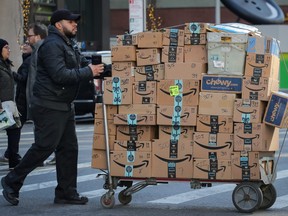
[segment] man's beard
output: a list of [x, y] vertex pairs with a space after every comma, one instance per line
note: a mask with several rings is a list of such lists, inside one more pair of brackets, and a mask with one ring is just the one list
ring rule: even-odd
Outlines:
[[69, 38], [73, 38], [77, 35], [75, 34], [70, 31], [69, 31], [65, 28], [64, 27], [63, 31], [66, 37]]

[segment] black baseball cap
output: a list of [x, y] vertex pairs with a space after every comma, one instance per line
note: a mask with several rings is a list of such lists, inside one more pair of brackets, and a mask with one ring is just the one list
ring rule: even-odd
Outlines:
[[53, 25], [57, 22], [61, 21], [62, 20], [73, 20], [77, 21], [80, 20], [81, 16], [80, 14], [74, 14], [70, 11], [66, 9], [58, 9], [60, 10], [56, 10], [52, 15], [50, 19], [51, 26], [52, 25]]

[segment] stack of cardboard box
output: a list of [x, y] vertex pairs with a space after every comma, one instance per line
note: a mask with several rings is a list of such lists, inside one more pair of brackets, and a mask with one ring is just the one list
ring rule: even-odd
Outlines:
[[[111, 175], [128, 177], [182, 179], [237, 180], [260, 179], [260, 173], [261, 157], [273, 157], [278, 147], [279, 129], [264, 123], [263, 118], [271, 93], [278, 90], [279, 53], [278, 44], [275, 39], [263, 36], [250, 35], [245, 33], [207, 32], [209, 23], [186, 23], [184, 29], [166, 29], [161, 32], [143, 32], [132, 35], [118, 35], [118, 44], [112, 48], [112, 78], [105, 78], [103, 100], [106, 105], [108, 113], [107, 119], [109, 132]], [[103, 113], [100, 117], [101, 104], [97, 104], [95, 119], [95, 129], [92, 159], [92, 168], [106, 169], [105, 144], [103, 129]]]

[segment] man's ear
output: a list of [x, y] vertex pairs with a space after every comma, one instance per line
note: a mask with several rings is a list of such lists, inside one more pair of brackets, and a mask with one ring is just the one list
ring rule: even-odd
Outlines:
[[56, 22], [55, 25], [56, 28], [60, 30], [62, 29], [62, 26], [60, 22]]

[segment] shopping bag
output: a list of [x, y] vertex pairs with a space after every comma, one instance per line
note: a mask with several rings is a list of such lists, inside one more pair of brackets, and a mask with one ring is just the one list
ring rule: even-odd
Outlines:
[[17, 108], [16, 103], [13, 101], [4, 101], [3, 103], [2, 101], [2, 106], [5, 111], [6, 111], [7, 115], [13, 119], [15, 123], [11, 126], [9, 127], [12, 128], [19, 128], [21, 127], [21, 123], [18, 109]]
[[0, 112], [0, 131], [5, 130], [5, 129], [10, 127], [14, 125], [16, 123], [11, 112], [9, 115], [6, 111], [7, 110], [2, 109]]

